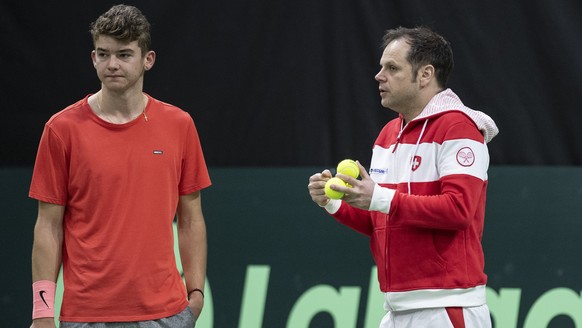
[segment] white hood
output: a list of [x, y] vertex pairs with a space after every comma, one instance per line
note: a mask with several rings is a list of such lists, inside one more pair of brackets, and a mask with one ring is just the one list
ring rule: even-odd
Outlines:
[[450, 89], [447, 89], [434, 96], [420, 114], [413, 120], [419, 120], [449, 111], [461, 111], [471, 118], [483, 135], [486, 143], [490, 142], [498, 133], [499, 131], [494, 121], [486, 114], [482, 112], [474, 110], [465, 106], [457, 95]]

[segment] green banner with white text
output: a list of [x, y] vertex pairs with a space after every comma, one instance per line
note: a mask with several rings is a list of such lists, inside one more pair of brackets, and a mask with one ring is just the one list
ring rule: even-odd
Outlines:
[[[205, 308], [196, 328], [259, 328], [263, 327], [312, 328], [377, 328], [384, 313], [374, 265], [366, 237], [340, 225], [310, 200], [307, 190], [308, 176], [324, 168], [303, 167], [299, 168], [210, 168], [213, 185], [202, 193], [203, 208], [207, 226], [209, 248]], [[487, 299], [495, 327], [502, 328], [582, 327], [582, 167], [492, 167], [489, 172], [488, 202], [483, 243], [488, 277]], [[34, 222], [36, 218], [36, 202], [26, 197], [31, 173], [31, 168], [0, 168], [0, 176], [4, 184], [1, 194], [5, 215], [1, 221], [2, 259], [0, 301], [2, 305], [0, 327], [24, 327], [30, 324], [31, 302], [30, 273], [30, 255]]]

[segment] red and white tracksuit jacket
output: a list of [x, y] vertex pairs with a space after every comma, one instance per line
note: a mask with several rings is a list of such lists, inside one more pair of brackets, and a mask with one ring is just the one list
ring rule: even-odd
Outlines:
[[390, 121], [383, 129], [375, 142], [369, 172], [376, 185], [369, 211], [354, 208], [341, 201], [332, 201], [325, 207], [338, 221], [370, 237], [370, 247], [378, 269], [379, 288], [385, 293], [385, 310], [392, 311], [454, 306], [467, 307], [485, 305], [485, 286], [487, 278], [484, 272], [484, 257], [481, 243], [484, 221], [489, 154], [486, 144], [499, 132], [492, 119], [483, 113], [467, 108], [451, 90], [447, 89], [434, 96], [418, 117], [404, 125], [402, 117]]

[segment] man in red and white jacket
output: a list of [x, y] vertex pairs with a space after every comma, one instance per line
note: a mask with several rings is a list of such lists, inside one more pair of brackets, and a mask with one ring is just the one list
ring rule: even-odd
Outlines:
[[388, 312], [379, 327], [491, 327], [491, 321], [485, 298], [487, 277], [484, 272], [484, 256], [481, 243], [484, 221], [489, 159], [487, 144], [499, 131], [490, 116], [464, 106], [456, 94], [445, 86], [454, 65], [450, 44], [441, 36], [427, 28], [421, 27], [412, 29], [400, 28], [387, 31], [384, 37], [384, 49], [380, 62], [381, 69], [374, 79], [378, 80], [382, 106], [399, 113], [399, 117], [391, 121], [383, 128], [374, 144], [369, 173], [359, 163], [361, 180], [336, 174], [352, 187], [332, 185], [331, 189], [346, 193], [342, 200], [331, 200], [325, 195], [324, 184], [333, 176], [328, 169], [311, 176], [308, 188], [313, 201], [324, 208], [338, 221], [370, 237], [371, 251], [377, 265], [380, 288], [385, 295], [384, 307]]

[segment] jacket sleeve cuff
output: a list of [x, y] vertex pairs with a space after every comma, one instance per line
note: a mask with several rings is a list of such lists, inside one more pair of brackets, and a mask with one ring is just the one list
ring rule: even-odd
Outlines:
[[396, 192], [394, 189], [384, 188], [376, 184], [374, 190], [371, 201], [369, 211], [378, 211], [384, 213], [389, 214], [392, 200]]
[[338, 211], [341, 206], [342, 201], [340, 200], [334, 199], [330, 199], [326, 205], [321, 207], [324, 207], [326, 211], [330, 214], [334, 214]]

